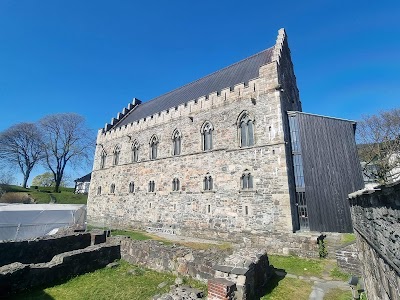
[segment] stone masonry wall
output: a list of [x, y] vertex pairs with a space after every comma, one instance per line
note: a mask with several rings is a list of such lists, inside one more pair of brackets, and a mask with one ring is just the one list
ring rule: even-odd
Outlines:
[[[99, 131], [88, 201], [88, 221], [93, 224], [119, 227], [156, 228], [172, 228], [175, 232], [188, 231], [199, 233], [206, 230], [225, 233], [253, 232], [251, 233], [282, 232], [287, 233], [293, 231], [291, 196], [288, 174], [287, 155], [288, 136], [284, 134], [284, 124], [287, 116], [282, 111], [301, 108], [297, 93], [291, 101], [287, 97], [284, 109], [282, 107], [281, 91], [277, 89], [279, 82], [277, 61], [260, 67], [260, 76], [246, 84], [239, 84], [186, 103], [122, 127], [108, 131]], [[254, 147], [239, 148], [238, 118], [245, 111], [254, 122]], [[201, 148], [201, 127], [207, 120], [213, 124], [213, 150], [203, 152]], [[180, 155], [172, 156], [172, 134], [175, 129], [180, 130], [182, 137], [182, 150]], [[254, 188], [250, 190], [240, 190], [240, 179], [244, 172], [250, 172], [254, 179]], [[149, 160], [149, 141], [154, 134], [159, 139], [157, 160]], [[202, 191], [203, 179], [207, 174], [213, 177], [213, 191]], [[132, 162], [132, 146], [135, 141], [139, 143], [139, 162]], [[287, 59], [287, 51], [282, 52], [283, 43], [281, 40], [276, 46], [277, 59]], [[119, 165], [113, 166], [113, 151], [117, 145], [121, 147]], [[182, 185], [179, 191], [172, 191], [172, 181], [176, 177]], [[100, 157], [103, 150], [107, 153], [105, 168], [100, 168]], [[155, 192], [148, 192], [148, 181], [155, 181]], [[129, 182], [134, 182], [134, 193], [129, 192]], [[111, 193], [110, 186], [115, 183], [115, 191]], [[101, 186], [101, 194], [96, 193]]]
[[47, 287], [84, 273], [91, 272], [104, 267], [109, 263], [121, 258], [119, 245], [102, 244], [87, 247], [87, 248], [72, 251], [56, 255], [51, 261], [46, 263], [30, 264], [15, 263], [0, 267], [0, 298], [5, 297], [24, 290], [28, 290], [40, 286]]
[[209, 279], [214, 277], [215, 271], [213, 267], [216, 263], [230, 254], [230, 251], [212, 250], [196, 250], [182, 246], [170, 245], [165, 245], [161, 242], [149, 240], [147, 241], [137, 241], [122, 237], [112, 239], [120, 241], [121, 253], [121, 258], [133, 264], [141, 265], [154, 270], [171, 272], [177, 275], [184, 276], [189, 276], [205, 282]]
[[361, 275], [361, 265], [360, 261], [358, 257], [358, 253], [356, 245], [356, 243], [352, 243], [352, 244], [344, 246], [339, 249], [337, 249], [335, 253], [338, 266], [343, 270], [351, 274], [357, 275]]
[[357, 246], [362, 264], [362, 271], [368, 298], [378, 300], [383, 299], [400, 300], [400, 181], [396, 184], [385, 186], [377, 187], [376, 190], [362, 190], [349, 195], [353, 222], [357, 241]]
[[52, 236], [31, 240], [7, 242], [0, 242], [0, 267], [14, 262], [27, 263], [35, 263], [48, 262], [56, 255], [65, 252], [84, 248], [90, 246], [91, 242], [91, 233], [83, 233], [79, 234], [75, 234], [64, 236]]

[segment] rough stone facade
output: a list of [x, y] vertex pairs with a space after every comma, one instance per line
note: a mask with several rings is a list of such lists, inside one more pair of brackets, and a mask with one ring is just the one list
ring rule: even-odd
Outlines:
[[350, 194], [350, 201], [353, 224], [355, 231], [359, 255], [362, 265], [362, 272], [367, 293], [368, 299], [396, 300], [400, 299], [400, 181], [399, 183], [388, 186], [381, 186], [371, 190], [366, 189]]
[[[235, 234], [241, 232], [254, 233], [283, 232], [288, 233], [293, 231], [294, 197], [288, 141], [289, 137], [286, 110], [302, 110], [286, 36], [284, 30], [280, 30], [270, 63], [259, 67], [259, 76], [245, 83], [238, 84], [187, 102], [123, 126], [99, 131], [88, 201], [88, 219], [90, 223], [111, 226], [141, 228], [166, 228], [180, 234], [197, 235], [202, 232]], [[239, 119], [244, 113], [254, 122], [254, 146], [240, 147]], [[212, 125], [212, 150], [202, 151], [201, 128], [208, 120]], [[179, 130], [181, 137], [181, 155], [173, 155], [172, 137], [174, 130]], [[249, 173], [253, 176], [253, 188], [241, 189], [241, 176]], [[150, 159], [150, 140], [155, 135], [158, 141], [157, 159]], [[212, 176], [213, 186], [211, 190], [203, 190], [203, 178]], [[132, 148], [135, 142], [139, 145], [138, 161], [132, 162]], [[178, 191], [172, 191], [172, 180], [178, 177], [180, 184]], [[155, 184], [155, 192], [149, 192], [148, 185], [153, 180]], [[108, 154], [102, 167], [102, 151]], [[119, 148], [118, 161], [116, 165], [114, 152]], [[134, 182], [133, 193], [129, 185]]]
[[359, 275], [361, 275], [361, 263], [358, 257], [358, 251], [356, 245], [356, 243], [351, 243], [353, 244], [346, 245], [336, 250], [335, 254], [336, 256], [336, 260], [339, 267], [350, 274]]

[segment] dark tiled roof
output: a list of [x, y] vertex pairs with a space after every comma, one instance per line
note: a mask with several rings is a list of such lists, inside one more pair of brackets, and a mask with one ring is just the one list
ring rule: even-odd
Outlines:
[[119, 127], [168, 109], [175, 107], [188, 101], [196, 99], [214, 92], [220, 91], [225, 88], [232, 87], [237, 84], [242, 83], [247, 83], [252, 79], [259, 77], [259, 68], [263, 65], [271, 62], [271, 58], [273, 53], [273, 47], [265, 50], [227, 67], [179, 88], [141, 104], [134, 109], [124, 118], [113, 127]]
[[90, 182], [91, 180], [91, 173], [90, 173], [88, 174], [87, 174], [84, 176], [73, 181], [78, 182]]

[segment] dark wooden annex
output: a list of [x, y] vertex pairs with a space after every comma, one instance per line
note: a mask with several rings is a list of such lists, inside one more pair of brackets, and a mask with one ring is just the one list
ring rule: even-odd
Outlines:
[[326, 232], [353, 232], [348, 194], [364, 187], [362, 173], [355, 142], [355, 122], [346, 120], [297, 112], [288, 112], [291, 137], [292, 158], [295, 178], [295, 189], [298, 223], [298, 227], [294, 230], [306, 230]]

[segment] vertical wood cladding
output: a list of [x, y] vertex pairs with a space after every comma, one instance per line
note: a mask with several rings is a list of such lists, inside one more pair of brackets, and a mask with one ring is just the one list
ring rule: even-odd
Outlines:
[[361, 169], [357, 153], [354, 136], [354, 123], [350, 121], [301, 113], [297, 113], [298, 124], [300, 132], [301, 152], [303, 161], [305, 188], [308, 210], [310, 230], [315, 231], [348, 232], [352, 232], [352, 225], [349, 204], [347, 198], [348, 194], [364, 187]]

